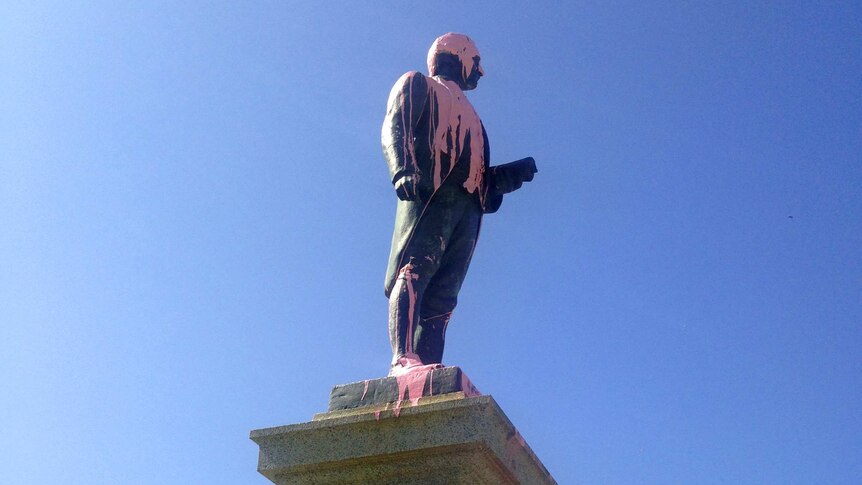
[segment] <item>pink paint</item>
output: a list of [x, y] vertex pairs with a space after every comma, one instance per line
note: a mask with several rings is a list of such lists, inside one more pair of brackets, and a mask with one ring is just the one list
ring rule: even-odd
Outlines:
[[398, 401], [396, 401], [394, 412], [397, 417], [400, 413], [400, 410], [404, 401], [409, 397], [409, 402], [411, 406], [416, 405], [422, 396], [423, 390], [427, 377], [431, 370], [410, 372], [396, 377], [398, 388]]
[[[438, 77], [434, 60], [441, 53], [453, 54], [460, 59], [462, 67], [462, 78], [466, 80], [472, 72], [479, 53], [473, 41], [466, 35], [454, 33], [447, 33], [435, 40], [428, 52], [427, 61], [430, 78], [428, 84], [430, 89], [436, 97], [439, 112], [430, 114], [437, 115], [439, 121], [433, 132], [432, 152], [434, 159], [434, 184], [435, 190], [442, 184], [441, 161], [442, 155], [447, 154], [450, 160], [449, 171], [451, 172], [455, 161], [459, 159], [468, 135], [470, 135], [470, 172], [463, 186], [469, 194], [481, 189], [484, 181], [484, 141], [483, 130], [480, 119], [471, 104], [467, 99], [458, 83]], [[479, 73], [484, 73], [479, 65]], [[484, 191], [480, 191], [480, 196], [484, 195]]]
[[[435, 40], [428, 54], [429, 73], [430, 77], [426, 78], [428, 91], [424, 93], [414, 93], [413, 77], [422, 75], [414, 71], [404, 74], [394, 86], [389, 96], [388, 107], [389, 113], [399, 112], [398, 123], [403, 130], [391, 130], [391, 121], [383, 123], [382, 142], [384, 147], [390, 147], [403, 156], [404, 164], [403, 170], [417, 178], [423, 175], [419, 172], [416, 158], [414, 125], [419, 116], [414, 110], [428, 109], [429, 120], [437, 120], [428, 133], [433, 163], [431, 174], [434, 192], [441, 186], [466, 147], [464, 142], [470, 137], [469, 149], [471, 154], [469, 175], [463, 186], [470, 194], [482, 187], [484, 179], [484, 137], [480, 119], [458, 83], [438, 77], [435, 71], [434, 58], [440, 53], [453, 54], [461, 59], [463, 79], [467, 79], [472, 71], [479, 53], [474, 43], [466, 35], [449, 33]], [[418, 103], [418, 99], [436, 99], [437, 102]], [[444, 157], [450, 161], [444, 171], [443, 162]]]
[[[403, 365], [397, 366], [389, 373], [396, 378], [398, 390], [397, 398], [393, 412], [396, 417], [398, 417], [404, 401], [408, 401], [411, 406], [416, 405], [423, 394], [424, 387], [426, 380], [430, 380], [434, 369], [443, 368], [442, 364], [422, 364], [417, 355], [415, 360], [403, 358], [398, 360], [400, 365], [402, 359], [406, 360]], [[429, 383], [429, 396], [433, 394], [433, 383]]]
[[[434, 396], [433, 381], [433, 370], [445, 367], [441, 364], [422, 364], [416, 354], [408, 354], [398, 359], [398, 363], [390, 370], [390, 376], [395, 377], [397, 388], [397, 399], [392, 410], [394, 416], [399, 417], [405, 402], [410, 406], [415, 406], [423, 396], [423, 391], [427, 380], [429, 391], [427, 396]], [[482, 395], [462, 371], [461, 376], [461, 389], [466, 397], [474, 397]], [[375, 418], [379, 422], [383, 410], [390, 409], [388, 404], [385, 409], [374, 412]], [[524, 440], [517, 433], [516, 442], [524, 446]], [[367, 391], [368, 381], [365, 381]]]
[[417, 163], [415, 159], [415, 147], [413, 131], [413, 123], [405, 117], [412, 113], [413, 106], [413, 89], [412, 82], [407, 82], [408, 90], [406, 99], [403, 92], [398, 92], [400, 106], [407, 106], [411, 108], [401, 110], [402, 122], [402, 126], [406, 129], [402, 141], [403, 145], [402, 148], [406, 161], [412, 164], [411, 172], [418, 176], [416, 169]]
[[364, 390], [360, 399], [360, 400], [364, 400], [365, 397], [368, 391], [369, 385], [369, 380], [365, 380], [364, 383]]
[[413, 265], [408, 263], [402, 270], [402, 274], [407, 286], [408, 296], [409, 300], [408, 315], [409, 321], [406, 338], [406, 353], [413, 353], [413, 328], [417, 296], [413, 286], [413, 281], [419, 278], [420, 276], [412, 273]]
[[[394, 175], [405, 172], [411, 174], [418, 181], [420, 176], [431, 176], [432, 193], [431, 198], [450, 175], [465, 150], [469, 148], [470, 155], [468, 176], [463, 185], [469, 194], [478, 191], [480, 202], [484, 205], [487, 191], [484, 186], [484, 175], [486, 162], [484, 158], [484, 130], [479, 117], [458, 83], [438, 77], [434, 69], [434, 56], [442, 52], [454, 54], [461, 59], [466, 78], [472, 71], [478, 51], [470, 38], [462, 34], [448, 33], [435, 40], [429, 52], [429, 75], [427, 79], [427, 93], [413, 93], [413, 77], [422, 75], [414, 71], [404, 74], [393, 87], [389, 97], [387, 112], [382, 131], [382, 143], [388, 159], [403, 159], [403, 164]], [[413, 110], [427, 110], [432, 124], [428, 133], [432, 164], [428, 174], [420, 174], [415, 156], [415, 123], [420, 115]], [[427, 200], [419, 216], [420, 221], [428, 206]], [[405, 246], [409, 246], [413, 237], [412, 230]], [[445, 242], [441, 239], [441, 249], [445, 249]], [[469, 147], [464, 145], [469, 135]], [[444, 169], [444, 159], [450, 163]], [[426, 102], [426, 98], [437, 102]], [[399, 267], [404, 263], [401, 258]]]
[[424, 365], [418, 355], [411, 352], [409, 352], [404, 355], [397, 358], [390, 370], [389, 376], [400, 376], [420, 368]]
[[450, 159], [447, 176], [454, 167], [454, 162], [460, 159], [462, 153], [466, 147], [465, 142], [469, 135], [470, 167], [469, 174], [463, 186], [469, 193], [473, 193], [482, 186], [484, 179], [484, 141], [483, 130], [480, 118], [462, 90], [456, 82], [437, 77], [432, 77], [428, 79], [428, 86], [437, 98], [439, 108], [438, 123], [434, 128], [434, 142], [431, 146], [435, 164], [435, 191], [442, 183], [443, 178], [440, 171], [443, 155]]
[[415, 137], [414, 130], [415, 126], [414, 111], [416, 107], [413, 102], [414, 95], [413, 90], [413, 77], [422, 75], [414, 70], [403, 75], [393, 87], [389, 95], [387, 120], [393, 112], [398, 111], [401, 130], [389, 130], [385, 122], [381, 140], [385, 149], [394, 151], [404, 162], [403, 171], [412, 175], [418, 184], [420, 174], [417, 169], [417, 164], [415, 156]]
[[467, 35], [450, 32], [439, 37], [433, 42], [427, 57], [427, 63], [429, 71], [433, 77], [435, 68], [434, 63], [436, 56], [441, 53], [446, 53], [456, 55], [461, 61], [463, 78], [467, 79], [474, 67], [474, 58], [480, 55], [473, 41]]
[[[429, 121], [438, 120], [438, 124], [431, 129], [428, 134], [429, 138], [428, 147], [434, 147], [438, 144], [437, 140], [445, 141], [445, 133], [442, 132], [439, 114], [440, 108], [439, 99], [437, 103], [429, 103], [430, 110], [429, 115]], [[441, 153], [439, 150], [432, 150], [432, 154], [434, 158], [433, 169], [433, 180], [435, 189], [441, 186], [443, 181]], [[442, 108], [444, 113], [448, 112], [448, 104]]]

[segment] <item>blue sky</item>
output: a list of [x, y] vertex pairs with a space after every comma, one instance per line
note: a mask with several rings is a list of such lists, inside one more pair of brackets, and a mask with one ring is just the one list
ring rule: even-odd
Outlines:
[[410, 4], [405, 2], [30, 2], [0, 6], [0, 390], [0, 473], [3, 483], [264, 484], [248, 430], [303, 421], [325, 409], [330, 386], [385, 375], [390, 357], [382, 288], [396, 203], [378, 141], [388, 89], [405, 70], [422, 70], [429, 43], [445, 31], [467, 32], [478, 44], [486, 74], [470, 97], [489, 133], [494, 164], [533, 155], [540, 169], [535, 180], [505, 200], [499, 213], [488, 216], [449, 331], [444, 363], [461, 366], [484, 393], [493, 395], [559, 483], [857, 483], [862, 473], [862, 13], [859, 3], [731, 2], [692, 5], [664, 2]]

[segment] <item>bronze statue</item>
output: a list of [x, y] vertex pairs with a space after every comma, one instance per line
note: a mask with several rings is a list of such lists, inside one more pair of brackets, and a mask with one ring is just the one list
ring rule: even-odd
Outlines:
[[534, 160], [529, 158], [494, 167], [489, 166], [489, 142], [481, 121], [463, 91], [475, 89], [483, 73], [478, 50], [470, 38], [463, 34], [449, 33], [436, 39], [429, 50], [427, 61], [429, 76], [413, 71], [404, 74], [391, 90], [382, 131], [382, 146], [398, 200], [395, 225], [384, 291], [389, 300], [389, 331], [393, 354], [390, 375], [400, 375], [418, 366], [439, 365], [442, 360], [446, 329], [475, 247], [483, 213], [493, 213], [501, 206], [503, 195], [517, 189], [537, 171]]

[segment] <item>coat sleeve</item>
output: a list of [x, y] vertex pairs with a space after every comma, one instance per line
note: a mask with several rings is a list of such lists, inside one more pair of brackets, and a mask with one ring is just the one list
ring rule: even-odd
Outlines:
[[483, 202], [482, 207], [484, 213], [493, 213], [497, 211], [501, 205], [503, 200], [503, 194], [497, 190], [493, 167], [490, 167], [490, 149], [487, 134], [483, 124], [482, 128], [484, 151], [485, 169], [483, 185], [484, 194], [482, 198]]
[[429, 96], [427, 80], [424, 75], [415, 71], [411, 71], [403, 75], [392, 88], [388, 99], [386, 116], [383, 123], [381, 139], [384, 155], [388, 164], [391, 180], [393, 184], [406, 175], [422, 176], [417, 165], [415, 149], [416, 127], [427, 104]]

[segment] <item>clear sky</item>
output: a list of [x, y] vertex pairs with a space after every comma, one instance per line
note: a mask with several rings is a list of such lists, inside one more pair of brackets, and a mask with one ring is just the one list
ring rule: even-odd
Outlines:
[[852, 484], [862, 476], [862, 7], [859, 2], [539, 2], [433, 3], [395, 2], [27, 2], [0, 6], [0, 482], [7, 484], [263, 484], [250, 429], [300, 422], [325, 409], [331, 385], [384, 376], [390, 359], [383, 283], [396, 200], [380, 148], [380, 127], [390, 86], [407, 70], [422, 70], [432, 39], [448, 31], [468, 33], [479, 46], [486, 75], [469, 95], [489, 132], [493, 164], [533, 155], [539, 166], [537, 177], [487, 218], [449, 333], [444, 363], [461, 366], [483, 393], [492, 394], [560, 484], [709, 483]]

